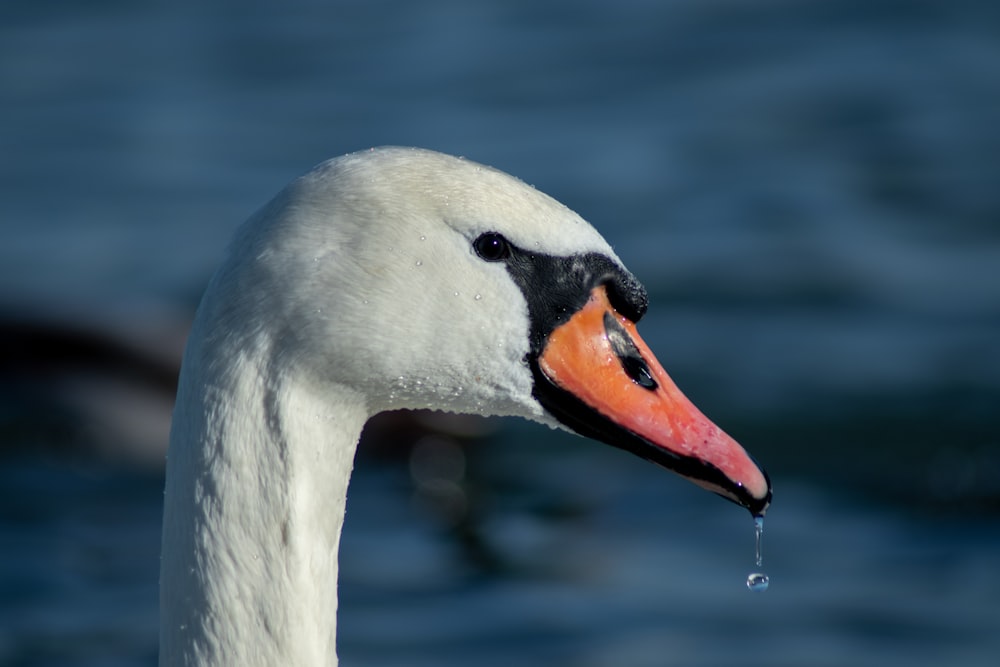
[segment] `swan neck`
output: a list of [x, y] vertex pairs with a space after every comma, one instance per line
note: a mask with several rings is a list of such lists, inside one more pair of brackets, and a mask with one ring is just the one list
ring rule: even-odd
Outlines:
[[187, 353], [181, 378], [168, 458], [161, 573], [161, 665], [336, 664], [336, 633], [338, 550], [356, 442], [368, 416], [363, 399], [340, 385], [313, 387], [279, 364], [266, 348], [251, 354], [192, 348]]

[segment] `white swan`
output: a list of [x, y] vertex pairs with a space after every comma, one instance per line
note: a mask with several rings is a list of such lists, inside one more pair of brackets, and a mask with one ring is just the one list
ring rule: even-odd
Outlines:
[[633, 327], [646, 308], [646, 293], [593, 228], [561, 204], [504, 173], [464, 160], [417, 149], [383, 148], [330, 160], [294, 182], [240, 228], [198, 311], [183, 362], [168, 455], [161, 575], [161, 665], [335, 665], [338, 547], [356, 442], [367, 418], [389, 408], [429, 408], [487, 415], [517, 415], [603, 440], [661, 464], [761, 515], [770, 501], [770, 482], [743, 449], [704, 417], [679, 393]]

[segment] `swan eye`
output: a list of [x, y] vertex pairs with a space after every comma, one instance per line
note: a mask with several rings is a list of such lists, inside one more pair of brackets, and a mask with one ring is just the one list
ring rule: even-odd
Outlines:
[[476, 252], [482, 259], [492, 262], [500, 261], [506, 259], [510, 254], [510, 247], [508, 242], [501, 234], [493, 232], [488, 232], [481, 235], [474, 241], [473, 246]]

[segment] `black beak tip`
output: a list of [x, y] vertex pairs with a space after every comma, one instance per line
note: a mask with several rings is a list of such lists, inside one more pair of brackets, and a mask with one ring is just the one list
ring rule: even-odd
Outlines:
[[748, 509], [755, 518], [764, 516], [771, 503], [773, 495], [773, 490], [770, 478], [764, 469], [760, 468], [767, 485], [767, 494], [762, 498], [757, 498], [752, 496], [741, 487], [741, 492], [739, 502]]

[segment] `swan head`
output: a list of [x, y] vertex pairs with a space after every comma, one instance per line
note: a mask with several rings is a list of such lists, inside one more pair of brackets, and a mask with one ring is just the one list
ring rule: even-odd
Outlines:
[[393, 408], [426, 408], [487, 415], [516, 415], [575, 432], [636, 453], [762, 515], [771, 499], [770, 481], [742, 447], [708, 420], [681, 394], [635, 330], [647, 307], [646, 292], [597, 231], [567, 207], [509, 175], [470, 161], [419, 149], [382, 148], [331, 159], [291, 184], [240, 229], [215, 283], [222, 296], [209, 305], [237, 331], [232, 349], [253, 345], [268, 349], [268, 362], [318, 393], [335, 385], [363, 397], [370, 414]]

